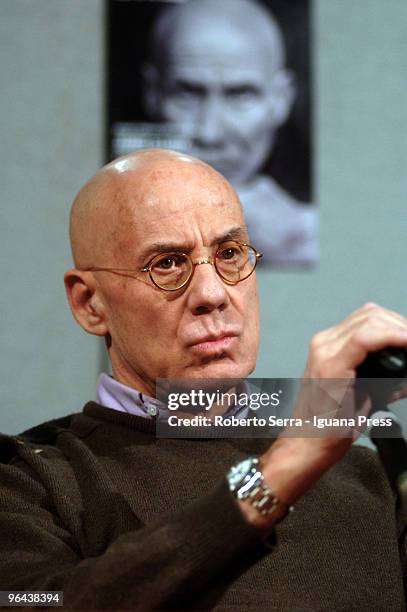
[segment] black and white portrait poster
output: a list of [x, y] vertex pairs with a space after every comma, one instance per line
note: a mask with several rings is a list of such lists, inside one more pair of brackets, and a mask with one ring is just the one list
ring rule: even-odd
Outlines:
[[306, 0], [193, 0], [159, 2], [154, 0], [110, 0], [108, 15], [109, 73], [108, 156], [114, 158], [140, 148], [153, 147], [172, 148], [195, 156], [212, 165], [228, 179], [237, 191], [243, 206], [252, 245], [264, 255], [264, 262], [276, 268], [293, 269], [313, 267], [318, 258], [317, 211], [312, 188], [312, 154], [310, 40], [310, 1]]

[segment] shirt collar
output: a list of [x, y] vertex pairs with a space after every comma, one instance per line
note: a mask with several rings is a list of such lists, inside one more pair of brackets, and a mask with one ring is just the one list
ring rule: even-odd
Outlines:
[[166, 406], [158, 400], [140, 392], [137, 390], [121, 383], [105, 373], [102, 373], [98, 379], [97, 388], [97, 401], [104, 406], [111, 408], [118, 411], [125, 412], [138, 416], [150, 417], [154, 417], [158, 414], [160, 410], [167, 410]]
[[[165, 419], [171, 412], [164, 403], [135, 389], [117, 381], [106, 373], [102, 373], [99, 377], [97, 385], [96, 394], [98, 403], [104, 406], [118, 411], [148, 418], [152, 418], [158, 415], [161, 419]], [[224, 416], [226, 417], [237, 416], [240, 418], [245, 418], [249, 410], [248, 406], [237, 405], [231, 407]], [[248, 382], [243, 382], [244, 389], [247, 394], [250, 395], [250, 388]]]

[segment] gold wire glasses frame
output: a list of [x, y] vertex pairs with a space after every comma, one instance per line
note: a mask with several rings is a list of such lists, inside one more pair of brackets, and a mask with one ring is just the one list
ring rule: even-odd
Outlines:
[[151, 280], [156, 287], [165, 291], [176, 291], [186, 286], [190, 281], [197, 265], [208, 264], [213, 265], [217, 273], [224, 282], [230, 285], [234, 285], [248, 278], [254, 271], [258, 261], [263, 255], [252, 246], [246, 243], [235, 241], [226, 241], [219, 245], [214, 257], [197, 259], [194, 262], [189, 254], [178, 252], [162, 253], [153, 257], [146, 266], [138, 270], [134, 269], [91, 267], [82, 271], [101, 271], [121, 273], [148, 273]]

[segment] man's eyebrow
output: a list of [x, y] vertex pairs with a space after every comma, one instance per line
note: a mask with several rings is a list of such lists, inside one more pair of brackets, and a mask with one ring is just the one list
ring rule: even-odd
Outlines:
[[239, 226], [233, 228], [229, 230], [225, 233], [219, 236], [215, 237], [212, 241], [210, 247], [223, 242], [231, 240], [244, 241], [248, 240], [248, 236], [247, 229], [243, 226]]
[[181, 244], [181, 243], [173, 241], [163, 242], [159, 241], [150, 244], [141, 254], [140, 257], [141, 264], [142, 263], [156, 255], [156, 254], [174, 252], [183, 252], [187, 253], [193, 250], [193, 245], [189, 245], [186, 243]]
[[243, 82], [238, 82], [234, 84], [228, 84], [223, 87], [224, 92], [233, 94], [246, 93], [250, 93], [255, 94], [261, 92], [260, 86], [255, 83], [251, 83], [242, 81]]
[[[178, 252], [191, 253], [195, 245], [187, 242], [181, 243], [177, 241], [159, 241], [152, 243], [145, 248], [140, 255], [140, 263], [143, 264], [157, 254], [172, 252]], [[232, 228], [223, 234], [216, 236], [211, 242], [209, 246], [214, 246], [222, 242], [231, 240], [244, 241], [248, 240], [248, 236], [247, 229], [243, 226], [242, 226]]]

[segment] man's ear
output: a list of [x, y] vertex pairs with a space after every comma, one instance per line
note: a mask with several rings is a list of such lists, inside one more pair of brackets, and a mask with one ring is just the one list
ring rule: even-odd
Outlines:
[[279, 127], [286, 121], [291, 111], [296, 95], [296, 81], [294, 72], [286, 69], [280, 69], [273, 74], [270, 85], [270, 90], [271, 114], [274, 126]]
[[158, 69], [153, 65], [149, 63], [144, 63], [140, 71], [143, 85], [142, 90], [142, 96], [144, 109], [152, 119], [160, 119], [161, 111], [161, 96], [160, 75]]
[[94, 278], [92, 272], [84, 272], [76, 269], [72, 269], [65, 273], [64, 278], [65, 288], [72, 313], [75, 319], [84, 330], [91, 334], [99, 336], [106, 336], [108, 332], [106, 320], [105, 308], [99, 296]]

